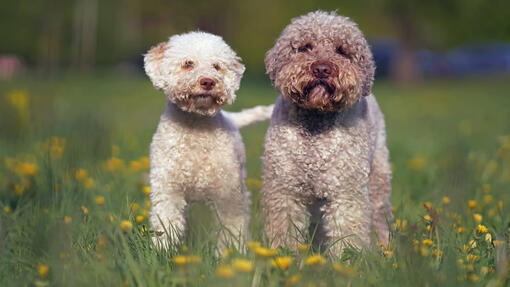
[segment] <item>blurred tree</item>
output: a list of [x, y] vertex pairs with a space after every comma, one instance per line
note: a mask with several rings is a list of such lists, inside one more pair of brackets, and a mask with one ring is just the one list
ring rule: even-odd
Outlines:
[[73, 37], [73, 61], [74, 66], [82, 69], [86, 69], [92, 67], [95, 61], [95, 53], [97, 37], [97, 15], [98, 5], [97, 0], [75, 0], [74, 8], [73, 25], [74, 30]]

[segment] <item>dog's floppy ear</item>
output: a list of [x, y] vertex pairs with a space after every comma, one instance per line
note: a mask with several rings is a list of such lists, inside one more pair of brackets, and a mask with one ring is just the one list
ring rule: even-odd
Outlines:
[[146, 74], [148, 75], [155, 88], [159, 90], [163, 90], [166, 86], [166, 82], [161, 72], [161, 63], [164, 57], [164, 53], [167, 48], [167, 42], [162, 42], [151, 48], [144, 56], [144, 66]]
[[234, 65], [235, 70], [237, 73], [242, 75], [244, 73], [245, 69], [244, 63], [243, 65], [242, 62], [242, 58], [238, 56], [235, 56]]

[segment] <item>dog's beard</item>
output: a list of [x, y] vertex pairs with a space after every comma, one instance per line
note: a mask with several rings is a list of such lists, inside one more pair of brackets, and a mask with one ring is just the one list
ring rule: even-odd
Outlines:
[[219, 110], [223, 105], [228, 103], [228, 97], [226, 91], [214, 91], [211, 92], [185, 93], [178, 96], [174, 97], [172, 101], [181, 109], [187, 112], [194, 113], [205, 116], [214, 116]]
[[328, 80], [322, 79], [315, 79], [311, 80], [304, 80], [300, 85], [298, 83], [299, 89], [289, 94], [289, 98], [302, 107], [309, 109], [314, 109], [325, 112], [336, 111], [342, 107], [343, 101], [343, 94], [338, 84], [332, 79]]

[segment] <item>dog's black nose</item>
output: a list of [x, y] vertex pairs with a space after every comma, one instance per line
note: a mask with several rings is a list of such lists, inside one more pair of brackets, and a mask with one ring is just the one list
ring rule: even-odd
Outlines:
[[333, 69], [331, 63], [324, 61], [315, 61], [311, 66], [312, 74], [317, 78], [327, 78], [332, 75]]
[[200, 86], [205, 90], [212, 90], [215, 85], [215, 81], [213, 79], [207, 78], [201, 78], [200, 81]]

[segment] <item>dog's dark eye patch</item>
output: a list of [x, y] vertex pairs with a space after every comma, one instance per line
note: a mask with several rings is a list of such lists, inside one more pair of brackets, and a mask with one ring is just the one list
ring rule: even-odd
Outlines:
[[183, 63], [183, 68], [186, 69], [192, 69], [194, 66], [194, 62], [190, 60], [186, 60], [184, 64]]
[[340, 55], [348, 57], [348, 55], [341, 45], [336, 48], [336, 53]]
[[310, 51], [314, 48], [313, 47], [311, 43], [307, 43], [303, 45], [298, 48], [298, 52], [305, 52]]
[[218, 71], [222, 70], [221, 69], [220, 65], [218, 63], [214, 63], [216, 64], [213, 64], [214, 69], [216, 69]]

